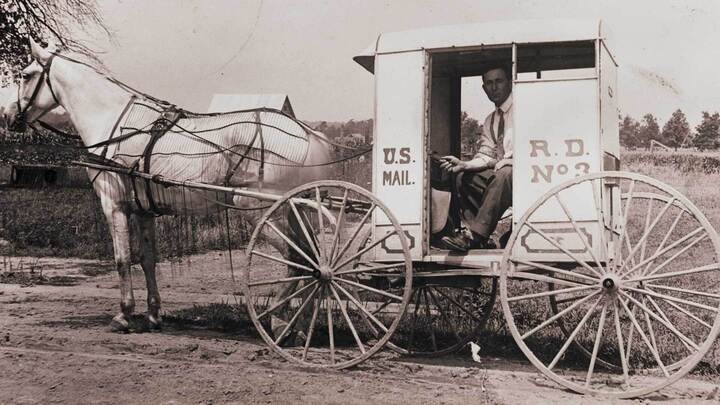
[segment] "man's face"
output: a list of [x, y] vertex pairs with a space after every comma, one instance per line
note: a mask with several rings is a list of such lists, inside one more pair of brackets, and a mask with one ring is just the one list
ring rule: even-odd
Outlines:
[[507, 99], [511, 92], [512, 84], [508, 77], [506, 75], [503, 69], [498, 68], [487, 71], [483, 76], [483, 88], [490, 100], [498, 107]]

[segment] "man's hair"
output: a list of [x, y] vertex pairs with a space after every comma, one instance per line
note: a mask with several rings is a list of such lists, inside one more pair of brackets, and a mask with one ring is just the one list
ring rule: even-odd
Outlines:
[[483, 72], [483, 76], [488, 72], [492, 70], [500, 69], [501, 70], [505, 73], [506, 78], [511, 81], [512, 81], [512, 69], [510, 65], [511, 64], [501, 63], [493, 63], [488, 65], [487, 66], [486, 68]]

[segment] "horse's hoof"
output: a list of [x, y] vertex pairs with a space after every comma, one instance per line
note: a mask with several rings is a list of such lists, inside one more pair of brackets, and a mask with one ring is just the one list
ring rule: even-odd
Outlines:
[[111, 332], [120, 333], [125, 333], [129, 332], [129, 323], [122, 317], [120, 317], [120, 318], [116, 316], [111, 322], [110, 324], [110, 328]]
[[157, 332], [162, 330], [162, 323], [160, 318], [149, 315], [145, 315], [145, 323], [148, 331], [153, 332]]

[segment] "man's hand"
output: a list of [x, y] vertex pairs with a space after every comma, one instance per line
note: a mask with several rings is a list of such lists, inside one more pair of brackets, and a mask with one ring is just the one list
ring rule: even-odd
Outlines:
[[456, 173], [464, 171], [467, 169], [467, 164], [463, 161], [454, 156], [445, 156], [441, 158], [440, 167], [447, 172]]

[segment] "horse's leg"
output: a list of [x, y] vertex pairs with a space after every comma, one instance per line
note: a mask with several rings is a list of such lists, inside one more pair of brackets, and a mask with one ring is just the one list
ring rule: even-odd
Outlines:
[[115, 265], [119, 275], [120, 280], [121, 302], [120, 301], [121, 312], [114, 317], [111, 323], [111, 329], [114, 331], [127, 331], [129, 328], [129, 324], [135, 305], [132, 287], [132, 280], [130, 270], [131, 256], [129, 230], [129, 217], [126, 209], [122, 204], [112, 200], [111, 198], [101, 196], [101, 202], [104, 213], [108, 222], [113, 242]]
[[161, 301], [159, 291], [157, 285], [155, 268], [157, 255], [157, 249], [155, 233], [155, 221], [154, 217], [145, 215], [135, 215], [138, 225], [140, 241], [140, 259], [142, 268], [146, 279], [148, 311], [146, 315], [147, 322], [151, 330], [156, 330], [161, 328], [161, 319], [159, 314], [161, 305]]
[[[297, 222], [291, 217], [284, 220], [271, 220], [275, 226], [291, 238], [307, 254], [312, 258], [313, 254], [303, 235], [301, 237]], [[262, 236], [276, 251], [289, 260], [301, 264], [310, 265], [281, 238], [272, 232], [264, 232]], [[305, 343], [305, 332], [309, 324], [308, 313], [303, 313], [296, 320], [293, 326], [286, 335], [283, 344], [299, 346]], [[270, 317], [271, 329], [276, 338], [283, 331], [294, 314], [293, 310], [288, 306], [278, 311]], [[273, 295], [275, 300], [279, 301], [295, 292], [300, 286], [299, 281], [286, 283], [281, 286], [277, 286]], [[287, 265], [287, 277], [299, 276], [306, 274], [301, 270]], [[301, 299], [306, 299], [310, 292], [300, 294]]]

